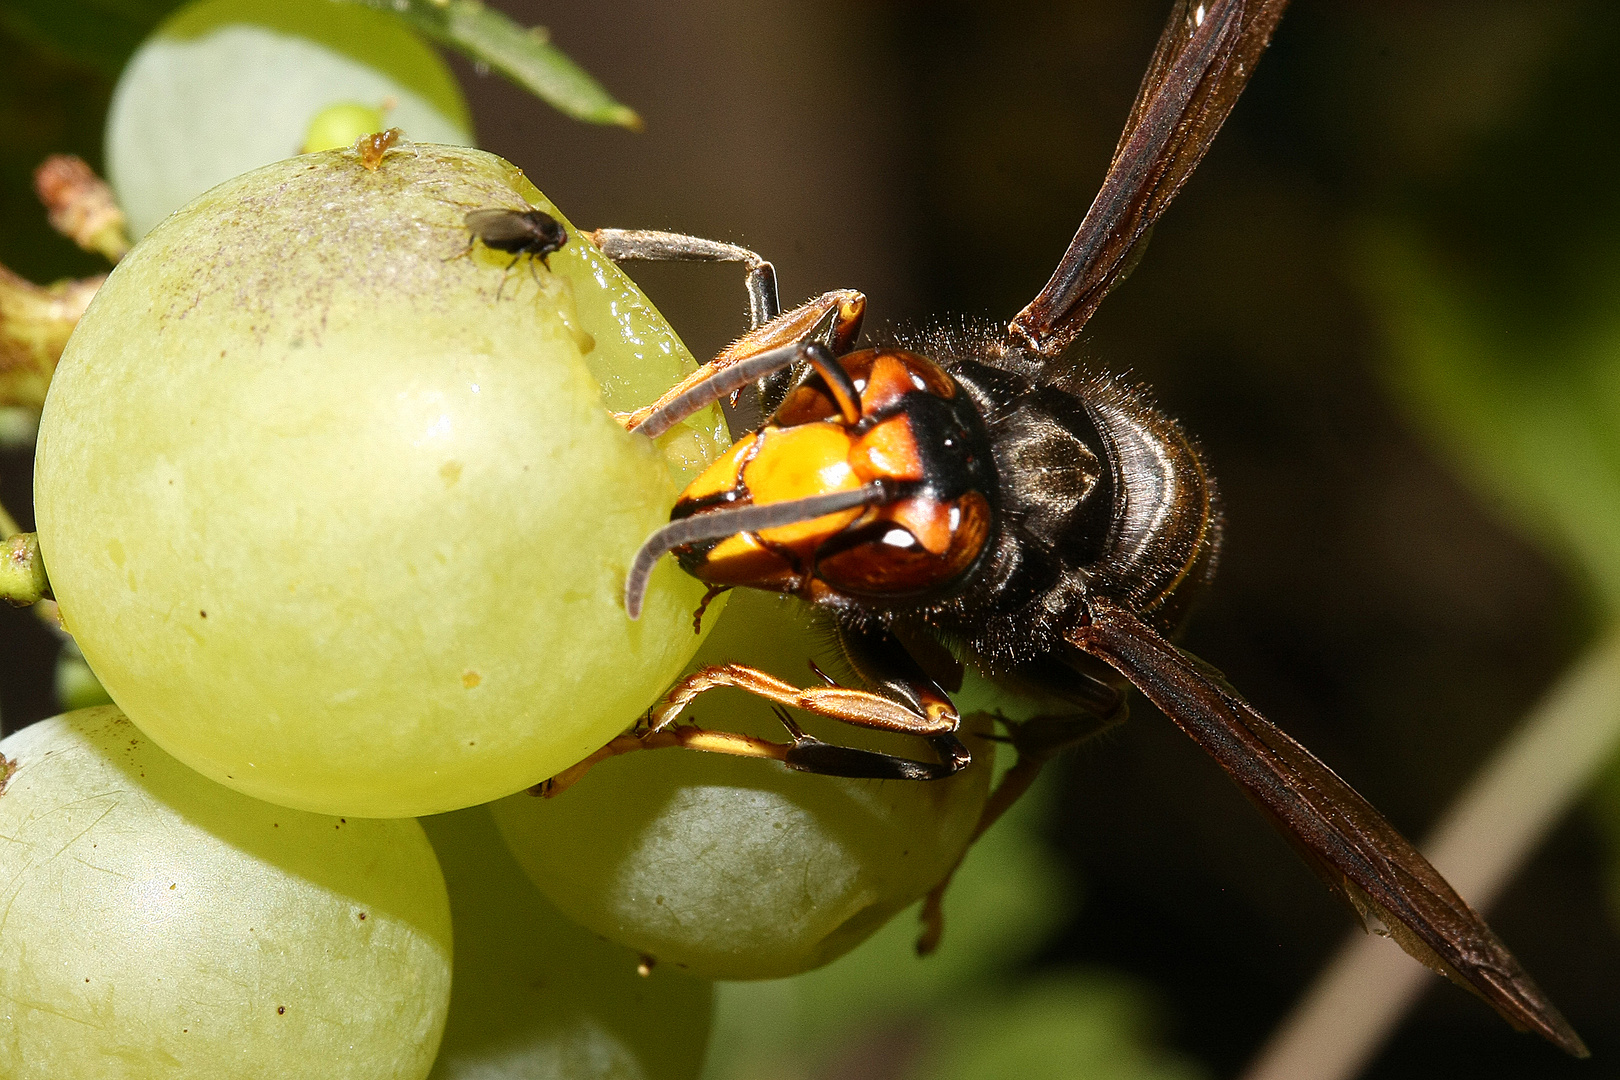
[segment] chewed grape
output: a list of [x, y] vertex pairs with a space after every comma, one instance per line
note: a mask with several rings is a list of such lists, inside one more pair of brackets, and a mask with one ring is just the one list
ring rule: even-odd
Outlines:
[[661, 569], [647, 616], [632, 624], [620, 605], [626, 567], [645, 536], [665, 520], [680, 471], [700, 467], [724, 438], [712, 409], [650, 446], [607, 414], [648, 402], [695, 367], [687, 351], [627, 278], [577, 233], [542, 263], [472, 242], [464, 221], [474, 208], [535, 208], [568, 222], [511, 164], [473, 149], [397, 144], [373, 171], [350, 149], [282, 161], [219, 186], [152, 231], [111, 275], [75, 332], [46, 402], [35, 466], [40, 545], [65, 622], [110, 695], [155, 742], [208, 777], [262, 799], [317, 812], [390, 817], [450, 810], [507, 795], [564, 768], [617, 735], [669, 683], [697, 646], [689, 620], [703, 588], [669, 565]]
[[[784, 977], [824, 964], [852, 948], [937, 883], [967, 845], [986, 798], [994, 748], [979, 726], [966, 736], [975, 764], [955, 777], [930, 782], [854, 780], [790, 772], [771, 762], [676, 750], [637, 752], [603, 762], [554, 799], [516, 795], [492, 807], [501, 832], [538, 889], [569, 916], [614, 941], [711, 978], [745, 979]], [[799, 602], [739, 591], [696, 661], [742, 660], [786, 679], [809, 677], [804, 657], [825, 651], [826, 635], [803, 622]], [[707, 694], [690, 708], [704, 726], [782, 737], [766, 705], [735, 690]], [[898, 737], [832, 725], [815, 730], [821, 738], [901, 752], [918, 748]]]
[[428, 841], [415, 821], [344, 819], [292, 811], [243, 796], [194, 773], [152, 744], [115, 707], [105, 706], [43, 721], [0, 741], [0, 824], [4, 927], [0, 939], [0, 1074], [10, 1080], [58, 1080], [109, 1076], [212, 1080], [226, 1075], [278, 1080], [420, 1080], [428, 1073], [445, 1022], [451, 978], [451, 924], [444, 881]]

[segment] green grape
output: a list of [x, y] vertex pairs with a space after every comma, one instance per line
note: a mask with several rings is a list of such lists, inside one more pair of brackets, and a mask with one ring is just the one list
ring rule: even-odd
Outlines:
[[70, 637], [60, 647], [55, 665], [54, 682], [55, 697], [59, 707], [69, 711], [109, 704], [111, 700], [85, 661], [82, 654]]
[[152, 745], [115, 707], [99, 707], [43, 721], [0, 741], [0, 823], [4, 929], [0, 936], [0, 1075], [10, 1080], [216, 1080], [224, 1076], [274, 1080], [420, 1080], [428, 1074], [449, 1007], [452, 927], [445, 887], [430, 844], [416, 822], [331, 818], [271, 806], [209, 782]]
[[[502, 834], [538, 889], [567, 915], [610, 939], [712, 979], [755, 979], [788, 976], [819, 966], [851, 949], [938, 882], [965, 847], [985, 802], [994, 744], [969, 734], [975, 764], [956, 777], [932, 782], [852, 780], [789, 772], [777, 763], [678, 750], [639, 752], [602, 762], [555, 799], [519, 794], [492, 807]], [[827, 652], [827, 632], [806, 623], [797, 602], [741, 589], [698, 656], [698, 663], [742, 660], [790, 680], [811, 678], [805, 658]], [[689, 709], [704, 727], [782, 737], [765, 703], [738, 690], [706, 694]], [[928, 753], [921, 742], [832, 724], [815, 732], [824, 739], [901, 753]]]
[[431, 1080], [693, 1080], [702, 1066], [713, 1012], [713, 985], [664, 966], [639, 976], [637, 954], [600, 938], [567, 919], [537, 893], [499, 837], [485, 807], [478, 807], [422, 820], [437, 852], [449, 886], [456, 944], [453, 989], [445, 1035]]
[[382, 131], [389, 126], [381, 109], [357, 103], [339, 103], [323, 109], [312, 118], [300, 152], [309, 153], [352, 146], [362, 136]]
[[668, 564], [659, 569], [647, 615], [632, 623], [621, 608], [625, 572], [640, 543], [665, 520], [681, 477], [704, 463], [723, 437], [712, 408], [650, 446], [607, 415], [651, 400], [694, 366], [687, 351], [627, 278], [577, 234], [543, 265], [470, 243], [462, 220], [471, 207], [554, 207], [509, 163], [475, 150], [408, 143], [390, 150], [373, 172], [349, 149], [285, 160], [221, 185], [152, 231], [113, 272], [73, 334], [45, 404], [36, 459], [35, 496], [40, 545], [64, 622], [114, 701], [159, 745], [208, 777], [261, 799], [316, 812], [388, 817], [434, 813], [492, 800], [551, 776], [610, 740], [670, 683], [697, 646], [690, 619], [703, 587]]
[[471, 144], [471, 119], [452, 73], [436, 53], [393, 16], [358, 5], [321, 0], [199, 0], [174, 13], [134, 53], [120, 77], [108, 113], [105, 139], [107, 172], [136, 239], [171, 213], [212, 187], [239, 174], [300, 152], [316, 134], [311, 125], [329, 107], [358, 102], [379, 120], [342, 141], [351, 146], [359, 135], [396, 125], [418, 141]]

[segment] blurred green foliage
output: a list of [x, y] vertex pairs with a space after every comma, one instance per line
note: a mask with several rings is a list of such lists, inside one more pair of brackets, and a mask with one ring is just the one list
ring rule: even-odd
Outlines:
[[32, 172], [49, 153], [75, 153], [99, 167], [102, 124], [111, 90], [111, 78], [12, 32], [8, 24], [0, 25], [0, 224], [0, 262], [26, 277], [41, 282], [68, 275], [81, 276], [105, 270], [105, 261], [78, 249], [51, 229], [33, 188]]
[[1424, 426], [1447, 450], [1460, 470], [1501, 502], [1519, 525], [1585, 579], [1611, 615], [1620, 613], [1620, 288], [1594, 298], [1586, 310], [1559, 328], [1528, 327], [1482, 285], [1447, 267], [1415, 235], [1391, 230], [1374, 234], [1364, 248], [1365, 280], [1386, 322], [1391, 346], [1390, 382]]
[[129, 55], [168, 13], [180, 6], [180, 0], [10, 0], [0, 7], [0, 26], [44, 53], [52, 53], [109, 81], [116, 77]]
[[[1362, 250], [1362, 279], [1382, 318], [1390, 347], [1387, 379], [1412, 413], [1453, 459], [1458, 470], [1502, 506], [1515, 523], [1587, 585], [1610, 625], [1620, 616], [1620, 274], [1593, 274], [1576, 296], [1559, 297], [1563, 318], [1526, 317], [1524, 294], [1471, 276], [1445, 262], [1415, 231], [1386, 228], [1369, 232]], [[1620, 921], [1620, 756], [1615, 756], [1589, 801], [1594, 818], [1608, 839], [1610, 913]], [[1593, 730], [1609, 727], [1611, 745], [1620, 744], [1620, 701], [1611, 701], [1590, 711]], [[1571, 761], [1570, 784], [1584, 782], [1587, 765]]]
[[1075, 885], [1060, 871], [1037, 830], [1049, 814], [1052, 785], [1044, 780], [972, 849], [945, 899], [946, 933], [937, 954], [923, 960], [915, 956], [916, 910], [900, 915], [854, 952], [822, 969], [776, 982], [721, 984], [711, 1054], [704, 1080], [746, 1080], [855, 1074], [935, 1080], [1065, 1080], [1078, 1076], [1102, 1080], [1180, 1080], [1201, 1075], [1191, 1063], [1156, 1045], [1158, 1005], [1139, 986], [1113, 973], [1093, 969], [1048, 971], [1032, 986], [1020, 975], [1077, 902]]

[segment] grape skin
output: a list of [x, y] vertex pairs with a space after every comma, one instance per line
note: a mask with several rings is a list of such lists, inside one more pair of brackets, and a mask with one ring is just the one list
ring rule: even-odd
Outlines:
[[12, 1080], [90, 1080], [103, 1077], [214, 1080], [226, 1076], [273, 1080], [420, 1080], [428, 1074], [443, 1026], [450, 992], [451, 929], [447, 895], [431, 846], [416, 822], [330, 818], [288, 810], [239, 795], [196, 774], [145, 739], [115, 707], [105, 706], [42, 721], [0, 742], [12, 772], [0, 795], [0, 881], [5, 882], [0, 950], [0, 1075]]
[[319, 813], [411, 817], [486, 802], [551, 776], [609, 740], [670, 682], [697, 645], [689, 619], [703, 588], [667, 564], [658, 572], [648, 613], [637, 624], [625, 619], [620, 600], [626, 566], [642, 540], [665, 520], [682, 472], [700, 467], [720, 444], [712, 409], [659, 442], [663, 457], [604, 413], [649, 401], [694, 366], [688, 353], [628, 279], [577, 234], [544, 268], [469, 243], [462, 220], [469, 207], [536, 205], [562, 217], [509, 163], [475, 150], [407, 143], [372, 173], [347, 149], [286, 160], [223, 184], [158, 226], [116, 269], [75, 331], [46, 401], [36, 459], [36, 508], [42, 550], [65, 622], [113, 699], [160, 746], [216, 781], [270, 801]]
[[450, 890], [456, 945], [453, 988], [444, 1040], [430, 1080], [691, 1080], [701, 1070], [713, 1013], [713, 986], [665, 965], [643, 977], [637, 973], [639, 956], [572, 923], [536, 892], [501, 840], [485, 807], [422, 819], [437, 852]]
[[[539, 891], [569, 916], [607, 938], [715, 980], [779, 978], [821, 966], [854, 947], [934, 885], [965, 848], [986, 798], [995, 745], [969, 734], [975, 764], [954, 778], [930, 782], [851, 780], [789, 772], [776, 763], [678, 750], [640, 752], [602, 762], [555, 799], [516, 795], [491, 807], [502, 834]], [[693, 664], [739, 659], [791, 680], [809, 677], [805, 659], [815, 654], [828, 667], [826, 631], [805, 623], [803, 604], [740, 589]], [[779, 739], [783, 733], [760, 700], [735, 691], [715, 691], [690, 708], [706, 728], [740, 730]], [[922, 743], [834, 724], [815, 729], [825, 739], [915, 755]]]

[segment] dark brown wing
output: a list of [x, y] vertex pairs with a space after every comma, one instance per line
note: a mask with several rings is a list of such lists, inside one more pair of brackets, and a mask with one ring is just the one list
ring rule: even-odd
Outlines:
[[523, 211], [498, 208], [470, 211], [464, 218], [465, 226], [487, 246], [503, 250], [511, 251], [535, 239], [535, 228]]
[[1376, 916], [1407, 952], [1482, 997], [1517, 1029], [1535, 1031], [1574, 1056], [1587, 1057], [1586, 1046], [1478, 914], [1472, 911], [1432, 865], [1354, 790], [1300, 744], [1266, 720], [1202, 663], [1177, 649], [1126, 609], [1108, 601], [1092, 600], [1090, 624], [1070, 633], [1072, 644], [1116, 668], [1221, 765], [1272, 818], [1330, 884], [1339, 888], [1360, 912]]
[[1055, 357], [1074, 340], [1109, 290], [1131, 269], [1133, 253], [1199, 163], [1238, 98], [1286, 6], [1287, 0], [1178, 0], [1154, 54], [1101, 189], [1050, 281], [1009, 326], [1009, 338], [1016, 343]]

